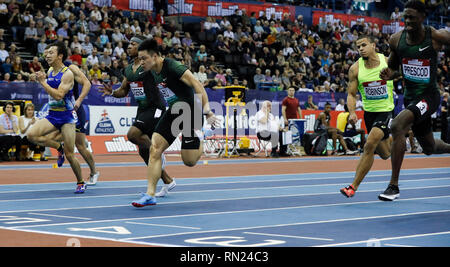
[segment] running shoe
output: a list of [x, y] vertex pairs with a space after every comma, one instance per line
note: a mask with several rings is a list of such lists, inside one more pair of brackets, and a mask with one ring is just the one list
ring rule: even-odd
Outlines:
[[170, 191], [174, 188], [175, 188], [176, 184], [175, 179], [173, 179], [173, 181], [169, 184], [164, 184], [159, 192], [154, 195], [157, 197], [165, 197], [169, 192]]
[[74, 193], [77, 194], [81, 194], [85, 192], [87, 188], [87, 184], [83, 183], [79, 183], [79, 185], [78, 183], [76, 189]]
[[96, 185], [97, 182], [100, 174], [98, 170], [96, 173], [92, 175], [92, 174], [90, 175], [89, 180], [87, 183], [87, 185]]
[[386, 201], [392, 201], [398, 198], [400, 194], [399, 192], [399, 188], [397, 185], [389, 184], [387, 188], [383, 193], [378, 196], [379, 200]]
[[58, 152], [57, 166], [60, 167], [62, 166], [65, 160], [64, 151], [64, 147], [62, 143], [59, 149], [58, 147], [57, 153]]
[[347, 198], [352, 197], [354, 196], [355, 192], [356, 191], [352, 185], [350, 185], [346, 187], [341, 189], [340, 191], [343, 195], [347, 197]]
[[348, 150], [344, 153], [347, 155], [355, 155], [359, 152], [356, 150], [354, 151]]
[[149, 195], [145, 193], [141, 193], [141, 198], [138, 200], [131, 203], [134, 207], [144, 207], [150, 205], [156, 205], [156, 198]]

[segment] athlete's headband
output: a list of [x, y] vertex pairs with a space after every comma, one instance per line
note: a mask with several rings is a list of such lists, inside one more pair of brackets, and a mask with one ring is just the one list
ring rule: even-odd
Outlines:
[[139, 44], [141, 44], [144, 40], [141, 39], [137, 37], [132, 37], [130, 41], [135, 42]]

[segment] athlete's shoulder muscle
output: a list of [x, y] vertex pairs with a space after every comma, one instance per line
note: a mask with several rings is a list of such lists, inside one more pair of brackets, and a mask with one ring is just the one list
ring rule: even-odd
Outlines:
[[390, 37], [388, 43], [389, 41], [389, 44], [390, 48], [395, 50], [395, 48], [396, 50], [401, 36], [403, 32], [403, 30], [400, 31], [394, 34]]
[[450, 45], [450, 31], [443, 29], [436, 30], [435, 28], [431, 27], [432, 38], [434, 42], [435, 41], [439, 43], [441, 45]]

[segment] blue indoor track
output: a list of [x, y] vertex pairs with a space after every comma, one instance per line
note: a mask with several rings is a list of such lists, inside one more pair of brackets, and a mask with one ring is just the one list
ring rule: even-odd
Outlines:
[[84, 195], [73, 195], [74, 183], [63, 183], [0, 185], [0, 228], [34, 232], [162, 246], [220, 246], [233, 247], [296, 246], [450, 246], [450, 172], [450, 168], [402, 170], [400, 180], [400, 198], [393, 202], [382, 202], [376, 197], [386, 188], [390, 178], [390, 171], [371, 171], [353, 198], [347, 199], [338, 190], [352, 183], [354, 172], [309, 173], [202, 178], [177, 178], [177, 187], [166, 198], [159, 198], [157, 205], [138, 209], [131, 206], [131, 202], [139, 198], [139, 192], [145, 192], [147, 182], [143, 180], [123, 181], [101, 181], [95, 186], [90, 186]]

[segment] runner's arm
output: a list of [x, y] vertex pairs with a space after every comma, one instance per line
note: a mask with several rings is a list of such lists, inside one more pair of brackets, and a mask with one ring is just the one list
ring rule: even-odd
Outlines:
[[69, 70], [67, 70], [63, 75], [61, 79], [61, 83], [57, 89], [52, 88], [46, 81], [46, 77], [45, 73], [41, 72], [41, 71], [37, 73], [37, 78], [40, 83], [44, 88], [47, 93], [53, 98], [58, 101], [62, 99], [67, 93], [68, 91], [72, 89], [74, 82], [74, 77], [73, 73]]
[[347, 105], [349, 112], [349, 121], [351, 122], [357, 120], [357, 117], [355, 112], [356, 108], [356, 97], [358, 90], [358, 62], [357, 62], [351, 66], [349, 70], [349, 77], [347, 101]]
[[106, 95], [110, 95], [116, 98], [122, 98], [127, 96], [129, 92], [130, 89], [127, 78], [125, 76], [119, 88], [115, 90], [113, 90], [111, 85], [103, 83], [103, 88], [99, 88], [99, 92], [102, 92], [103, 94], [102, 96]]
[[193, 88], [195, 93], [197, 94], [201, 94], [202, 97], [203, 113], [208, 116], [212, 113], [213, 114], [210, 108], [209, 103], [208, 97], [206, 91], [201, 83], [195, 78], [190, 70], [186, 70], [181, 77], [180, 80], [190, 87]]
[[450, 45], [450, 31], [449, 31], [445, 29], [441, 29], [439, 30], [434, 30], [433, 33], [433, 39], [437, 41], [439, 43], [443, 45]]
[[84, 74], [77, 66], [73, 64], [69, 66], [69, 69], [73, 72], [75, 81], [83, 86], [81, 92], [76, 100], [75, 106], [75, 110], [76, 110], [80, 107], [82, 102], [84, 99], [88, 94], [91, 88], [91, 84], [90, 82]]

